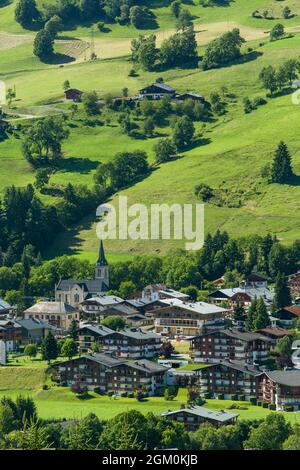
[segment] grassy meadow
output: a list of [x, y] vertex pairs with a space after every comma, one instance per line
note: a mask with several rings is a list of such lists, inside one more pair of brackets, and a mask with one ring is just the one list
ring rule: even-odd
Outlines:
[[[216, 189], [222, 189], [235, 199], [239, 194], [243, 202], [240, 208], [221, 207], [210, 204], [205, 204], [205, 232], [211, 232], [220, 227], [235, 236], [272, 232], [285, 243], [290, 243], [299, 236], [300, 158], [297, 125], [300, 107], [292, 104], [290, 93], [267, 100], [267, 104], [248, 114], [243, 113], [242, 98], [266, 97], [257, 77], [262, 67], [272, 64], [279, 65], [288, 58], [300, 58], [300, 6], [298, 1], [235, 0], [227, 2], [227, 6], [202, 7], [197, 0], [186, 7], [194, 14], [200, 56], [207, 42], [233, 27], [240, 27], [242, 35], [248, 40], [242, 50], [254, 49], [255, 53], [249, 53], [243, 61], [220, 69], [205, 71], [198, 69], [171, 69], [159, 73], [165, 81], [180, 92], [195, 91], [208, 98], [212, 92], [220, 92], [225, 86], [228, 90], [225, 115], [210, 123], [194, 123], [199, 137], [194, 146], [182, 154], [183, 158], [156, 167], [149, 177], [118, 194], [127, 195], [130, 203], [181, 203], [198, 202], [193, 192], [196, 184], [205, 183]], [[150, 31], [137, 30], [130, 26], [108, 25], [108, 32], [101, 34], [94, 26], [95, 46], [98, 60], [89, 61], [89, 47], [68, 62], [74, 42], [90, 43], [92, 25], [73, 25], [56, 44], [56, 52], [66, 55], [57, 56], [57, 63], [47, 64], [40, 62], [32, 53], [33, 32], [25, 30], [14, 21], [14, 2], [0, 8], [0, 79], [5, 81], [7, 86], [16, 87], [17, 95], [10, 112], [28, 114], [50, 110], [47, 104], [63, 99], [63, 82], [69, 79], [71, 86], [87, 91], [95, 89], [101, 98], [109, 93], [118, 96], [126, 86], [131, 94], [135, 94], [139, 89], [157, 78], [157, 73], [138, 70], [138, 77], [128, 77], [132, 65], [129, 58], [131, 38], [152, 32], [157, 35], [158, 43], [174, 31], [175, 21], [170, 11], [169, 2], [162, 0], [154, 3], [147, 2], [156, 16], [157, 28]], [[81, 112], [67, 122], [71, 135], [63, 145], [64, 159], [59, 169], [50, 179], [54, 183], [93, 184], [93, 175], [98, 163], [108, 161], [119, 151], [142, 149], [148, 153], [149, 161], [154, 162], [153, 146], [159, 137], [171, 135], [170, 127], [158, 128], [156, 136], [150, 139], [135, 139], [122, 133], [115, 118], [107, 125], [105, 115], [99, 116], [105, 125], [92, 127], [85, 124]], [[95, 218], [92, 213], [60, 235], [43, 255], [49, 257], [66, 253], [94, 260], [98, 245], [95, 233]], [[23, 186], [34, 181], [34, 171], [22, 156], [20, 139], [17, 135], [0, 142], [0, 195], [8, 185]], [[262, 167], [271, 161], [275, 148], [281, 139], [287, 143], [292, 154], [294, 171], [297, 175], [289, 185], [267, 185], [260, 175]], [[114, 240], [105, 242], [112, 261], [126, 259], [135, 254], [144, 253], [164, 254], [171, 249], [184, 248], [183, 241], [121, 241]], [[267, 32], [278, 22], [284, 24], [294, 37], [270, 43]], [[275, 20], [259, 19], [250, 16], [255, 9], [264, 12], [266, 8], [273, 14]], [[281, 18], [282, 8], [288, 4], [294, 16], [287, 20]], [[55, 198], [41, 195], [47, 203], [55, 203]], [[53, 104], [53, 106], [68, 108], [69, 104]], [[116, 195], [111, 202], [118, 204]]]

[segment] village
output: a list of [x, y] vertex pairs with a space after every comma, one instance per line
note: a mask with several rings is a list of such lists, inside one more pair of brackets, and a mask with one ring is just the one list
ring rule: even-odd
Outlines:
[[[276, 312], [270, 312], [275, 290], [269, 288], [267, 276], [256, 273], [250, 274], [239, 286], [223, 289], [224, 279], [215, 280], [215, 290], [208, 294], [206, 301], [199, 301], [164, 284], [147, 285], [143, 289], [126, 299], [113, 295], [109, 291], [109, 267], [101, 240], [94, 279], [61, 279], [55, 287], [55, 299], [39, 300], [20, 315], [15, 312], [14, 306], [0, 299], [0, 361], [3, 368], [10, 365], [11, 359], [18, 360], [33, 346], [44, 349], [54, 340], [74, 343], [65, 354], [69, 358], [49, 361], [52, 354], [48, 353], [51, 382], [58, 387], [68, 387], [78, 395], [92, 391], [112, 397], [135, 397], [139, 399], [159, 395], [172, 396], [179, 387], [187, 388], [189, 396], [194, 398], [176, 410], [164, 410], [161, 416], [184, 424], [187, 430], [195, 432], [203, 422], [209, 422], [217, 427], [236, 422], [239, 415], [238, 409], [226, 410], [226, 400], [249, 403], [276, 411], [292, 412], [300, 409], [300, 341], [294, 337], [300, 315], [300, 273], [289, 276], [287, 282], [295, 302]], [[268, 313], [268, 325], [254, 331], [247, 331], [244, 318], [236, 319], [234, 313], [238, 307], [249, 310], [254, 299], [262, 299]], [[224, 410], [210, 409], [201, 405], [207, 399], [224, 400]]]

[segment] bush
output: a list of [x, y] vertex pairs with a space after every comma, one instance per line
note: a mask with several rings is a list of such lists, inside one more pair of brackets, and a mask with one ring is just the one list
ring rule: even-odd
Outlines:
[[267, 402], [263, 402], [262, 405], [263, 408], [268, 408], [269, 404]]
[[238, 395], [237, 394], [233, 394], [232, 396], [231, 394], [231, 400], [235, 400], [234, 401], [238, 400]]
[[128, 395], [129, 394], [125, 391], [123, 393], [122, 391], [120, 395], [122, 396], [120, 397], [127, 397]]
[[245, 401], [245, 395], [239, 395], [239, 401]]
[[94, 387], [94, 393], [101, 395], [104, 393], [102, 392], [100, 387], [99, 386], [95, 386], [97, 387]]
[[223, 400], [224, 398], [224, 394], [220, 393], [217, 395], [217, 397], [219, 400]]
[[107, 395], [111, 397], [112, 395], [113, 397], [114, 393], [113, 391], [109, 391], [108, 390]]
[[270, 410], [276, 411], [276, 405], [272, 403], [270, 403], [268, 407]]
[[134, 393], [133, 392], [129, 392], [127, 396], [129, 397], [127, 398], [134, 398]]
[[288, 412], [292, 412], [294, 411], [294, 407], [291, 405], [284, 405], [284, 411]]
[[255, 396], [250, 396], [249, 401], [252, 405], [256, 405], [258, 404], [257, 399]]
[[48, 390], [49, 388], [47, 384], [44, 384], [42, 388], [44, 390]]
[[256, 107], [261, 106], [266, 104], [268, 102], [262, 97], [255, 97], [252, 102], [254, 107]]
[[258, 400], [257, 401], [257, 406], [262, 406], [262, 401]]
[[211, 395], [210, 392], [207, 392], [203, 393], [204, 400], [205, 399], [209, 399]]

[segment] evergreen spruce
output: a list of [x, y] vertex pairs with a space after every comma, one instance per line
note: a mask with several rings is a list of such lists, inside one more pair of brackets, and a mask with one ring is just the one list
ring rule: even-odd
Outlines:
[[266, 306], [263, 297], [260, 297], [258, 301], [257, 302], [256, 314], [254, 323], [255, 329], [259, 329], [267, 327], [270, 323], [270, 321]]
[[252, 301], [248, 311], [247, 313], [246, 324], [246, 328], [248, 331], [252, 331], [255, 330], [255, 325], [257, 306], [257, 298], [255, 297]]
[[271, 169], [271, 183], [284, 183], [293, 176], [293, 172], [291, 162], [291, 157], [288, 149], [285, 143], [281, 141], [276, 151]]
[[285, 275], [283, 273], [279, 273], [276, 278], [275, 288], [275, 292], [274, 305], [276, 308], [276, 310], [282, 309], [282, 308], [291, 304], [292, 302], [291, 293], [289, 288], [287, 282]]
[[56, 340], [52, 333], [49, 331], [48, 335], [46, 337], [43, 342], [41, 347], [41, 351], [43, 359], [48, 361], [49, 365], [52, 359], [53, 360], [57, 358], [58, 354], [58, 345]]

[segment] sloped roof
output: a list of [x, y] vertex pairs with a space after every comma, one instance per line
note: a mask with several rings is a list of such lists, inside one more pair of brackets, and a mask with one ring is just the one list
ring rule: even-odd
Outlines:
[[240, 416], [236, 413], [223, 410], [213, 410], [206, 408], [202, 406], [192, 406], [190, 407], [184, 408], [172, 411], [167, 411], [162, 413], [161, 416], [168, 416], [180, 413], [185, 413], [190, 414], [201, 417], [205, 419], [211, 420], [219, 422], [225, 422], [233, 419]]
[[272, 301], [274, 296], [274, 293], [267, 288], [265, 287], [234, 287], [236, 288], [231, 288], [219, 289], [215, 291], [210, 293], [209, 296], [212, 296], [217, 297], [217, 294], [220, 293], [224, 296], [230, 299], [231, 298], [235, 295], [238, 294], [248, 294], [251, 299], [263, 297], [268, 301]]
[[298, 317], [300, 317], [300, 306], [294, 305], [292, 306], [288, 306], [281, 309], [280, 311], [284, 311], [294, 315]]
[[24, 319], [16, 320], [16, 321], [20, 326], [29, 331], [29, 330], [46, 329], [55, 329], [53, 326], [45, 322], [35, 319], [32, 318], [28, 319]]
[[204, 368], [202, 367], [201, 371], [208, 368], [213, 368], [222, 365], [232, 369], [236, 370], [255, 376], [261, 375], [263, 372], [256, 366], [255, 366], [238, 361], [232, 361], [220, 360], [219, 362], [215, 363], [209, 364]]
[[133, 328], [126, 328], [122, 330], [120, 330], [116, 332], [115, 331], [112, 333], [118, 333], [127, 337], [135, 339], [156, 339], [161, 338], [158, 334], [150, 332], [146, 332], [142, 330], [139, 328], [131, 327]]
[[296, 387], [300, 387], [300, 370], [295, 369], [293, 370], [277, 370], [265, 372], [268, 377], [275, 382], [282, 385], [292, 386]]
[[205, 315], [206, 314], [221, 313], [225, 313], [227, 310], [218, 306], [204, 302], [193, 302], [183, 301], [179, 299], [175, 298], [171, 298], [173, 299], [160, 299], [160, 303], [164, 304], [167, 306], [175, 306], [201, 314]]
[[89, 302], [94, 302], [102, 306], [106, 306], [115, 305], [125, 302], [123, 301], [125, 300], [117, 296], [102, 294], [104, 295], [99, 295], [90, 297], [82, 302], [82, 304], [91, 303]]
[[111, 329], [103, 325], [96, 325], [98, 326], [87, 324], [82, 326], [79, 329], [79, 334], [83, 329], [87, 329], [93, 333], [94, 333], [102, 337], [115, 332]]
[[40, 301], [42, 302], [38, 302], [29, 308], [24, 311], [24, 313], [29, 314], [71, 314], [76, 312], [77, 310], [72, 306], [64, 302], [54, 301]]
[[203, 337], [212, 335], [223, 334], [230, 337], [238, 339], [242, 341], [249, 342], [256, 340], [261, 340], [267, 342], [271, 342], [272, 340], [271, 338], [264, 336], [261, 334], [253, 332], [244, 332], [234, 329], [230, 329], [229, 328], [222, 330], [218, 330], [201, 334], [196, 336], [192, 338], [189, 339], [192, 339], [198, 337]]
[[60, 280], [56, 288], [57, 291], [68, 291], [74, 287], [76, 285], [77, 285], [87, 293], [97, 294], [98, 293], [102, 292], [106, 292], [109, 290], [107, 285], [101, 280], [97, 279], [90, 279], [74, 280], [70, 279], [68, 280]]
[[6, 310], [11, 308], [10, 304], [6, 302], [6, 301], [1, 298], [0, 299], [0, 312], [1, 314], [1, 310]]

